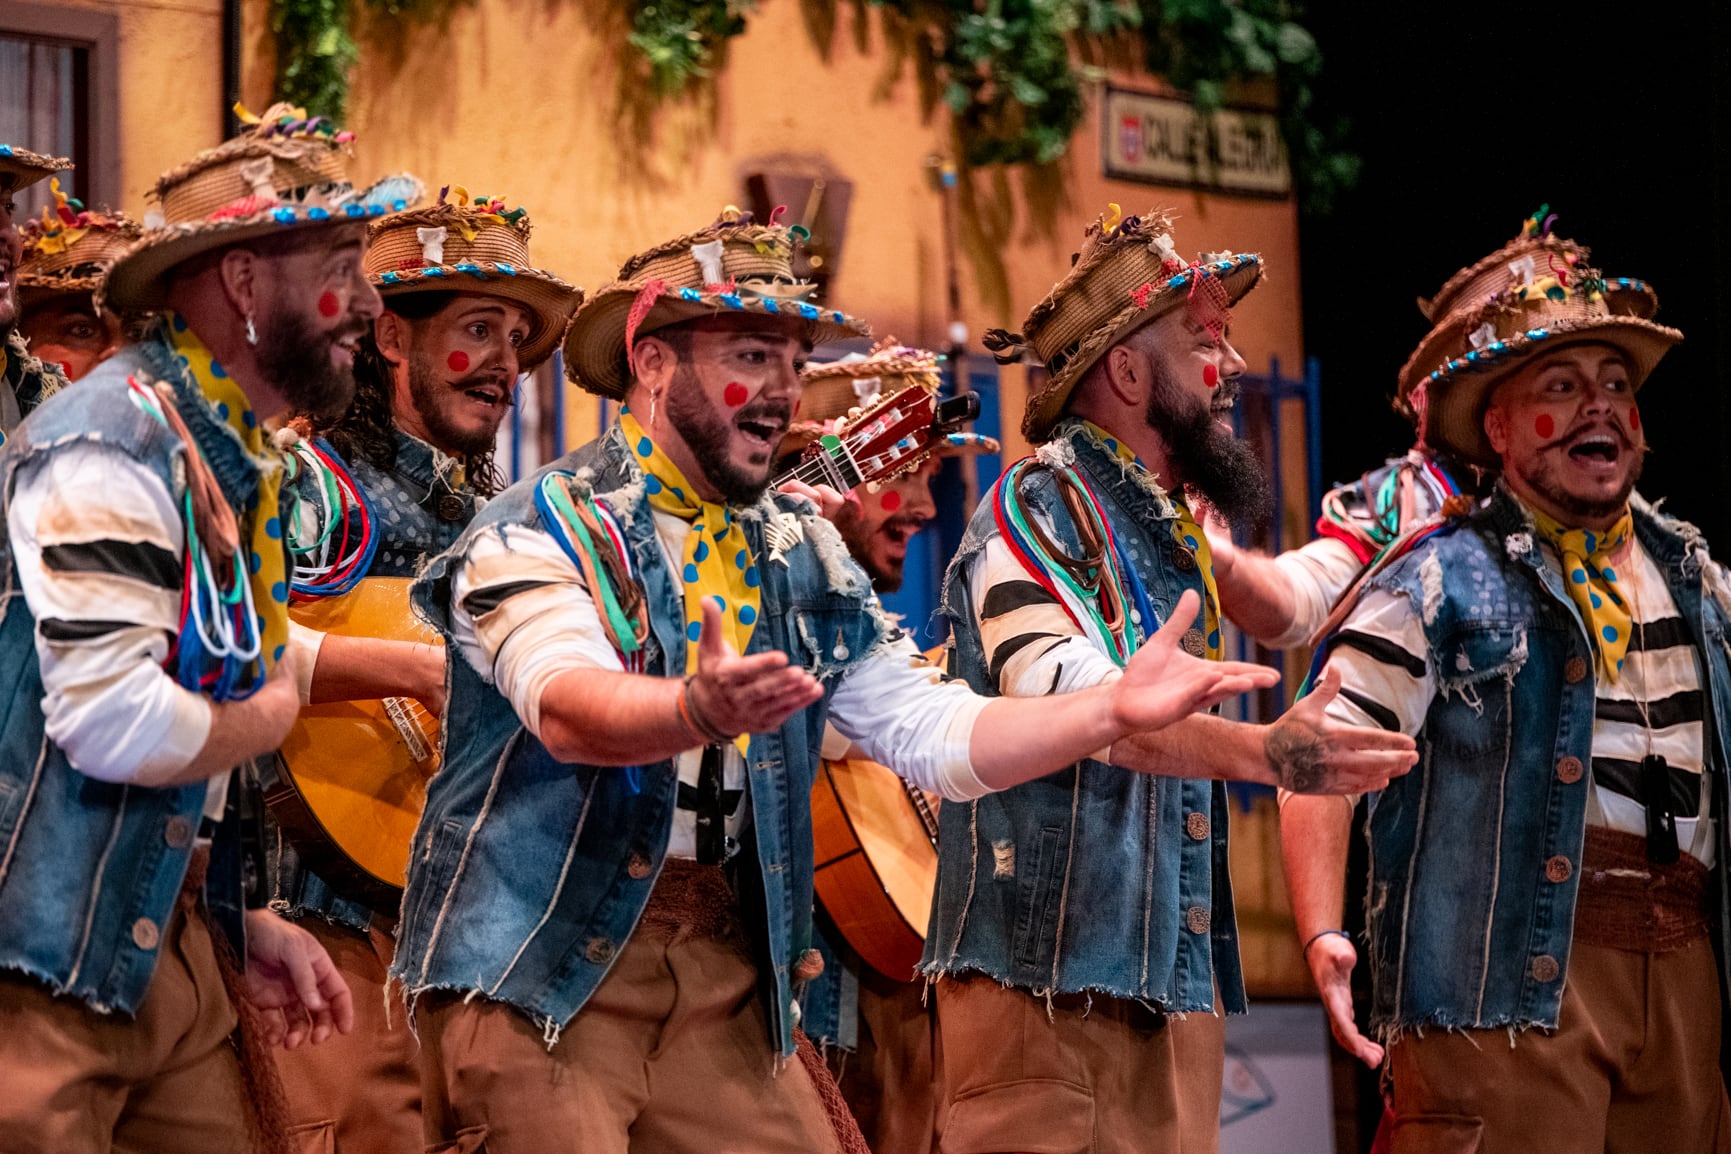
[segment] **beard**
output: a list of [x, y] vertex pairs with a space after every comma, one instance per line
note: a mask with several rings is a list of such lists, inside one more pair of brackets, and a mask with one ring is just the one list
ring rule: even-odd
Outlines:
[[[1212, 408], [1187, 393], [1156, 359], [1153, 363], [1153, 385], [1146, 416], [1147, 422], [1162, 438], [1171, 465], [1187, 487], [1195, 490], [1229, 523], [1258, 532], [1268, 524], [1271, 514], [1271, 490], [1264, 468], [1249, 445], [1218, 426]], [[1235, 383], [1222, 380], [1216, 395], [1223, 403], [1236, 395]]]
[[1619, 513], [1626, 507], [1642, 473], [1645, 456], [1643, 451], [1636, 450], [1628, 476], [1613, 496], [1602, 498], [1582, 497], [1570, 492], [1557, 481], [1548, 462], [1541, 458], [1528, 470], [1521, 470], [1521, 477], [1531, 489], [1565, 514], [1567, 524], [1604, 519]]
[[874, 529], [868, 524], [855, 503], [849, 502], [842, 505], [832, 521], [852, 557], [871, 579], [873, 590], [878, 593], [893, 593], [899, 591], [904, 582], [905, 558], [880, 562], [876, 559], [874, 538], [881, 532], [899, 527], [907, 527], [910, 537], [925, 525], [922, 518], [897, 513]]
[[[463, 395], [465, 388], [494, 383], [486, 374], [473, 375], [450, 385], [439, 379], [434, 366], [418, 351], [409, 361], [408, 380], [411, 400], [436, 448], [451, 456], [479, 457], [493, 449], [497, 436], [498, 423], [484, 429], [466, 429], [450, 419], [445, 406], [446, 400]], [[500, 420], [511, 403], [512, 382], [504, 382], [506, 405], [501, 407]]]
[[287, 401], [291, 412], [325, 420], [340, 415], [354, 398], [355, 382], [352, 365], [338, 366], [329, 356], [336, 342], [348, 336], [362, 334], [365, 326], [358, 324], [320, 333], [302, 314], [285, 309], [273, 310], [260, 332], [257, 359], [260, 371]]
[[719, 412], [704, 392], [694, 367], [682, 361], [677, 367], [666, 397], [668, 418], [711, 483], [729, 504], [741, 505], [755, 503], [767, 488], [770, 477], [770, 461], [760, 466], [734, 463], [730, 453], [736, 421], [760, 417], [778, 422], [784, 427], [792, 418], [792, 405], [786, 401], [755, 401], [730, 417]]

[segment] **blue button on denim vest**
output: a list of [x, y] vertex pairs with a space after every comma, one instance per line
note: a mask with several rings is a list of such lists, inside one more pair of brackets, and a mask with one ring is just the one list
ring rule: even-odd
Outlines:
[[[414, 996], [429, 989], [475, 992], [514, 1005], [541, 1025], [550, 1040], [581, 1010], [636, 927], [659, 872], [674, 821], [677, 775], [671, 760], [626, 770], [560, 763], [521, 723], [506, 699], [460, 656], [451, 659], [443, 767], [430, 784], [426, 810], [417, 832], [392, 975]], [[809, 799], [829, 696], [792, 717], [778, 731], [751, 738], [746, 762], [752, 822], [736, 864], [736, 886], [762, 972], [773, 1044], [783, 1056], [793, 1053], [791, 967], [812, 940], [813, 855]], [[738, 515], [762, 574], [762, 612], [749, 651], [781, 650], [821, 678], [828, 690], [882, 638], [885, 625], [867, 580], [832, 529], [802, 502], [771, 495]], [[551, 466], [577, 473], [621, 520], [649, 605], [651, 632], [646, 668], [654, 676], [681, 676], [685, 659], [682, 592], [663, 555], [639, 472], [616, 429]], [[417, 605], [450, 636], [449, 580], [474, 538], [512, 525], [537, 526], [532, 477], [491, 501], [454, 548], [435, 559], [416, 587]], [[771, 560], [763, 544], [763, 517], [798, 512], [805, 540]], [[654, 864], [645, 877], [627, 867], [639, 855]]]
[[[940, 811], [939, 879], [922, 968], [928, 974], [980, 974], [1033, 992], [1098, 992], [1146, 1001], [1172, 1012], [1210, 1012], [1219, 1004], [1230, 1014], [1245, 1008], [1227, 858], [1227, 801], [1224, 784], [1143, 775], [1087, 759], [1070, 768], [970, 803], [946, 803]], [[1095, 492], [1158, 614], [1168, 613], [1186, 589], [1203, 590], [1193, 557], [1180, 557], [1173, 533], [1174, 510], [1163, 494], [1152, 491], [1070, 425], [1049, 450], [1070, 454]], [[989, 678], [969, 583], [969, 563], [997, 533], [990, 497], [978, 508], [946, 579], [945, 606], [955, 644], [955, 672], [986, 696], [999, 692]], [[1043, 516], [1072, 555], [1081, 553], [1073, 524], [1048, 473], [1024, 485], [1025, 501]], [[1208, 835], [1199, 841], [1187, 834], [1187, 817], [1199, 813], [1208, 816]]]

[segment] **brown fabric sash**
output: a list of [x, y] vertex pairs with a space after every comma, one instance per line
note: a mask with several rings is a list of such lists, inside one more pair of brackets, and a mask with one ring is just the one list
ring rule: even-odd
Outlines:
[[1709, 868], [1685, 852], [1676, 863], [1663, 865], [1648, 860], [1644, 836], [1588, 825], [1582, 859], [1573, 940], [1590, 945], [1635, 952], [1660, 953], [1675, 950], [1706, 937], [1709, 932]]

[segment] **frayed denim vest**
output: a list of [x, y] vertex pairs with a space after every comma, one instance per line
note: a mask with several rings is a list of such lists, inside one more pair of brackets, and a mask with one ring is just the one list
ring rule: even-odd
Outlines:
[[[1595, 707], [1594, 655], [1578, 610], [1538, 549], [1530, 519], [1500, 485], [1487, 505], [1424, 540], [1369, 583], [1406, 597], [1424, 624], [1429, 664], [1440, 687], [1417, 737], [1420, 759], [1411, 772], [1370, 798], [1368, 835], [1371, 863], [1367, 903], [1373, 1027], [1386, 1039], [1412, 1028], [1555, 1028], [1567, 974], [1591, 774], [1558, 773], [1561, 762], [1590, 767]], [[1731, 714], [1724, 577], [1708, 560], [1705, 542], [1692, 526], [1658, 514], [1637, 496], [1632, 504], [1637, 537], [1661, 572], [1697, 647], [1704, 692], [1711, 702], [1704, 762], [1711, 774], [1719, 829], [1716, 927], [1723, 941], [1726, 858], [1723, 735]], [[1562, 856], [1572, 866], [1561, 881], [1548, 861]], [[1575, 661], [1588, 673], [1571, 682], [1565, 673]]]
[[[384, 471], [365, 458], [343, 463], [370, 503], [380, 537], [368, 576], [406, 578], [415, 576], [428, 560], [452, 546], [473, 517], [478, 503], [472, 493], [449, 493], [437, 479], [432, 448], [398, 429], [394, 432], [397, 458], [393, 467]], [[268, 823], [268, 864], [272, 908], [295, 918], [312, 913], [336, 925], [365, 933], [375, 913], [367, 903], [341, 895], [331, 884], [306, 867], [287, 838], [273, 823]], [[303, 470], [297, 481], [295, 499], [315, 499], [311, 486], [318, 484], [313, 474]], [[394, 918], [396, 908], [377, 911]]]
[[[428, 989], [474, 992], [513, 1005], [539, 1023], [551, 1045], [599, 985], [638, 922], [662, 865], [675, 813], [677, 774], [671, 759], [631, 769], [560, 763], [522, 724], [507, 700], [459, 655], [450, 633], [450, 581], [475, 537], [513, 525], [539, 525], [533, 496], [539, 473], [492, 500], [454, 548], [434, 560], [415, 588], [416, 605], [445, 633], [451, 654], [442, 768], [430, 783], [426, 810], [418, 828], [391, 973], [413, 999]], [[887, 625], [868, 582], [831, 526], [801, 500], [770, 494], [737, 516], [762, 575], [762, 610], [748, 652], [780, 649], [825, 683], [824, 701], [789, 718], [778, 731], [752, 737], [746, 760], [752, 821], [735, 866], [737, 891], [760, 971], [773, 1043], [780, 1055], [792, 1054], [795, 1017], [790, 968], [811, 942], [814, 868], [809, 800], [830, 695], [842, 674], [886, 637]], [[575, 472], [619, 518], [647, 597], [651, 629], [645, 667], [651, 676], [683, 676], [685, 659], [682, 588], [666, 563], [638, 470], [617, 427], [549, 467]], [[764, 543], [766, 517], [802, 538], [772, 558]]]
[[[1086, 759], [1074, 766], [971, 803], [946, 803], [940, 811], [939, 877], [921, 970], [930, 975], [978, 973], [1035, 993], [1097, 992], [1140, 1000], [1170, 1012], [1212, 1012], [1216, 986], [1225, 1012], [1243, 1013], [1245, 1002], [1227, 860], [1227, 797], [1223, 783], [1145, 775]], [[1101, 499], [1107, 518], [1160, 615], [1168, 613], [1186, 589], [1203, 590], [1196, 557], [1173, 538], [1174, 509], [1164, 495], [1146, 489], [1081, 433], [1062, 431], [1041, 453], [1056, 463], [1071, 458]], [[999, 694], [988, 673], [969, 582], [970, 562], [998, 532], [989, 497], [976, 512], [946, 579], [944, 611], [951, 624], [956, 674], [985, 696]], [[1071, 555], [1080, 555], [1080, 540], [1049, 473], [1026, 483], [1022, 495], [1050, 524]], [[1158, 623], [1140, 622], [1144, 634]]]
[[[0, 614], [0, 684], [9, 685], [0, 719], [0, 968], [23, 972], [100, 1011], [136, 1012], [146, 993], [200, 823], [207, 788], [203, 781], [169, 789], [101, 782], [78, 772], [46, 736], [33, 616], [18, 584], [8, 536], [0, 532], [0, 572], [5, 596]], [[9, 508], [16, 468], [28, 460], [78, 442], [102, 443], [135, 459], [153, 471], [177, 497], [184, 492], [184, 448], [176, 435], [138, 408], [129, 398], [128, 376], [173, 382], [182, 415], [231, 506], [243, 513], [256, 500], [258, 473], [238, 439], [214, 413], [162, 344], [153, 341], [124, 350], [67, 391], [50, 398], [17, 429], [0, 454], [0, 500]], [[206, 883], [207, 903], [242, 958], [242, 863], [237, 820], [219, 824]]]

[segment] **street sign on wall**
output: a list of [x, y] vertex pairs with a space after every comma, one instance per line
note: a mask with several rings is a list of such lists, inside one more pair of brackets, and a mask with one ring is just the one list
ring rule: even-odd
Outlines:
[[1277, 118], [1272, 112], [1224, 107], [1204, 119], [1192, 103], [1183, 99], [1107, 86], [1102, 111], [1103, 139], [1101, 148], [1107, 177], [1229, 194], [1279, 198], [1291, 194], [1291, 176]]

